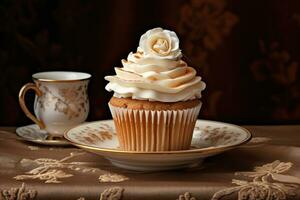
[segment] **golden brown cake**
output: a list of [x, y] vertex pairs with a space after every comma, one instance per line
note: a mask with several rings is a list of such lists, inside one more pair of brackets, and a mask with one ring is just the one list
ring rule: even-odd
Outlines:
[[157, 101], [153, 102], [128, 98], [122, 98], [112, 97], [109, 102], [112, 106], [137, 110], [156, 110], [160, 111], [165, 110], [181, 110], [191, 108], [198, 106], [201, 102], [199, 99], [190, 100], [186, 101], [174, 102], [159, 102]]

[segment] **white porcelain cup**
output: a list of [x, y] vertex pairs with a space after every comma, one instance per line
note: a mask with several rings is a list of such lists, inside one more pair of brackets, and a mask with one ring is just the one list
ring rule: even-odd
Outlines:
[[[34, 74], [32, 76], [34, 83], [26, 83], [21, 89], [19, 93], [19, 102], [22, 109], [26, 115], [28, 117], [36, 123], [41, 129], [45, 129], [51, 137], [62, 137], [64, 132], [68, 129], [73, 127], [85, 121], [89, 112], [89, 101], [87, 91], [89, 80], [92, 76], [90, 74], [79, 72], [54, 71], [50, 72], [42, 72]], [[25, 94], [30, 89], [34, 90], [36, 94], [34, 105], [34, 110], [35, 116], [27, 109], [25, 102]]]

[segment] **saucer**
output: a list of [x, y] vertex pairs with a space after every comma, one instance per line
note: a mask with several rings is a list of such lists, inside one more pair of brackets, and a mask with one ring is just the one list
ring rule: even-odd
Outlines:
[[147, 152], [124, 151], [119, 148], [119, 144], [114, 125], [113, 120], [103, 120], [80, 125], [65, 132], [64, 137], [74, 145], [93, 153], [103, 156], [107, 159], [114, 165], [123, 168], [140, 171], [155, 171], [177, 169], [199, 164], [203, 161], [204, 158], [218, 154], [237, 147], [248, 142], [251, 138], [251, 133], [247, 130], [238, 126], [226, 123], [204, 120], [197, 120], [195, 127], [190, 149], [177, 151]]
[[63, 138], [47, 139], [49, 135], [48, 134], [45, 130], [41, 130], [38, 125], [34, 124], [31, 124], [33, 125], [29, 125], [20, 127], [19, 126], [16, 130], [17, 135], [21, 137], [23, 139], [27, 141], [33, 142], [38, 144], [56, 146], [66, 146], [71, 144], [68, 141]]

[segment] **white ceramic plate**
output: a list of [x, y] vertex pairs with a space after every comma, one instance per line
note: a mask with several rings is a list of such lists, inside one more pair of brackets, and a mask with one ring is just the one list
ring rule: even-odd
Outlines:
[[34, 124], [31, 124], [33, 125], [29, 125], [20, 127], [19, 126], [16, 130], [17, 135], [21, 137], [24, 140], [32, 142], [39, 144], [45, 145], [56, 146], [66, 146], [71, 144], [66, 140], [64, 138], [58, 139], [47, 139], [48, 135], [48, 134], [45, 130], [41, 130], [38, 125]]
[[113, 120], [106, 120], [104, 121], [99, 121], [83, 124], [71, 129], [65, 133], [64, 137], [74, 145], [86, 150], [103, 156], [109, 160], [116, 166], [128, 169], [142, 171], [153, 171], [175, 169], [186, 167], [194, 164], [201, 163], [204, 158], [220, 153], [246, 143], [251, 139], [251, 133], [247, 130], [241, 127], [235, 125], [219, 122], [203, 120], [197, 120], [193, 136], [191, 147], [190, 150], [154, 152], [142, 152], [124, 151], [119, 148], [119, 144], [115, 130]]

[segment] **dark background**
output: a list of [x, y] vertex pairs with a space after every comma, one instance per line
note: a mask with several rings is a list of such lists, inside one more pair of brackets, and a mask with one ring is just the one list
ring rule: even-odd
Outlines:
[[[113, 67], [121, 65], [120, 59], [127, 57], [128, 53], [136, 50], [140, 36], [149, 29], [156, 27], [160, 27], [176, 31], [181, 41], [181, 46], [187, 62], [198, 70], [199, 74], [207, 84], [207, 88], [203, 94], [204, 103], [199, 118], [211, 119], [242, 124], [284, 124], [300, 122], [300, 83], [299, 74], [300, 50], [300, 1], [294, 0], [190, 0], [112, 0], [108, 1], [88, 0], [0, 0], [0, 89], [1, 93], [0, 104], [0, 125], [10, 125], [17, 126], [32, 123], [20, 110], [18, 102], [18, 91], [26, 83], [31, 81], [31, 76], [34, 72], [57, 70], [81, 71], [91, 73], [93, 77], [90, 83], [89, 92], [91, 108], [88, 121], [111, 118], [108, 108], [107, 103], [112, 95], [104, 90], [106, 82], [102, 79], [105, 75], [114, 74]], [[33, 101], [33, 94], [28, 96], [28, 101]]]

